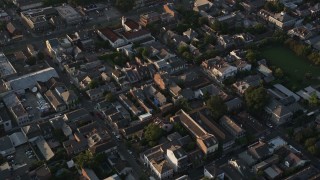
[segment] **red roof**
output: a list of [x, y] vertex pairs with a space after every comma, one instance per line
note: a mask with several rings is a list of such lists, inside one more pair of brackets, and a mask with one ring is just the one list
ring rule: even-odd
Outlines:
[[121, 38], [119, 35], [109, 28], [105, 27], [107, 28], [98, 29], [98, 31], [111, 41], [114, 42]]
[[138, 27], [140, 27], [138, 23], [130, 19], [126, 19], [125, 23], [123, 23], [131, 29], [131, 30], [138, 29], [140, 28]]

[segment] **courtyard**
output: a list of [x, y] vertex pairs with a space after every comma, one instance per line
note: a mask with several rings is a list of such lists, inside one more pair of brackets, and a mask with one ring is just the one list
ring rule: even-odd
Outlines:
[[[278, 45], [278, 46], [267, 47], [261, 50], [262, 56], [264, 58], [272, 65], [270, 66], [275, 66], [281, 68], [285, 74], [287, 81], [285, 84], [289, 89], [296, 90], [311, 85], [315, 85], [320, 83], [320, 68], [312, 64], [307, 60], [297, 56], [289, 49], [283, 46]], [[305, 76], [307, 73], [311, 74], [313, 78], [311, 79], [306, 79]]]

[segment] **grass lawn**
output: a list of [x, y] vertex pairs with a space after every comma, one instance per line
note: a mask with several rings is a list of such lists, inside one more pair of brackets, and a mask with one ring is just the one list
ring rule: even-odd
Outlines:
[[[297, 56], [289, 49], [285, 47], [281, 46], [272, 46], [274, 47], [268, 47], [264, 48], [261, 52], [263, 57], [274, 66], [281, 68], [284, 72], [287, 78], [286, 77], [287, 81], [286, 83], [287, 87], [293, 90], [298, 90], [305, 87], [309, 85], [318, 85], [320, 82], [320, 67], [318, 67], [310, 63], [306, 60], [302, 58]], [[304, 76], [307, 73], [311, 73], [314, 78], [313, 80], [306, 80]]]

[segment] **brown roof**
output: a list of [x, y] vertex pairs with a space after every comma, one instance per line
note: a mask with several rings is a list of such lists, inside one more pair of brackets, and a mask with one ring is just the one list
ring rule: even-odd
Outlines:
[[15, 26], [10, 22], [9, 22], [6, 27], [8, 28], [6, 29], [10, 32], [9, 33], [13, 34], [16, 30]]
[[64, 103], [63, 102], [62, 100], [54, 91], [48, 90], [45, 94], [46, 97], [50, 103], [50, 104], [56, 108]]
[[99, 29], [98, 31], [111, 41], [114, 42], [118, 40], [119, 39], [121, 39], [121, 37], [111, 29], [107, 27], [105, 28]]
[[200, 126], [197, 122], [196, 122], [186, 113], [182, 110], [181, 110], [179, 115], [180, 119], [180, 120], [184, 125], [185, 126], [186, 126], [188, 130], [192, 132], [194, 136], [199, 137], [206, 135], [208, 133], [201, 127]]
[[139, 29], [139, 27], [140, 27], [138, 23], [130, 19], [126, 19], [125, 23], [124, 24], [129, 27], [129, 28], [133, 30], [134, 29]]
[[68, 90], [68, 91], [61, 93], [61, 95], [64, 101], [67, 103], [71, 101], [73, 101], [77, 99], [77, 97], [73, 90]]
[[164, 160], [160, 162], [156, 162], [155, 160], [151, 160], [151, 162], [152, 164], [159, 173], [162, 174], [171, 170], [172, 170], [172, 169], [169, 164], [167, 160]]

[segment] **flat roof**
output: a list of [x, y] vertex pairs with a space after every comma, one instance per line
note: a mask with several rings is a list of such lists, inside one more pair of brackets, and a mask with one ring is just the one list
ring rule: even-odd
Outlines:
[[17, 90], [23, 90], [34, 87], [38, 81], [41, 82], [47, 82], [50, 78], [54, 77], [58, 78], [59, 77], [57, 73], [54, 68], [50, 67], [49, 68], [43, 69], [36, 72], [30, 73], [19, 77], [11, 80], [6, 83], [6, 84], [10, 86], [12, 90], [16, 91]]
[[4, 77], [9, 75], [17, 73], [16, 72], [16, 70], [15, 69], [4, 54], [5, 53], [0, 52], [0, 77]]

